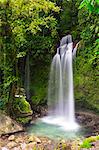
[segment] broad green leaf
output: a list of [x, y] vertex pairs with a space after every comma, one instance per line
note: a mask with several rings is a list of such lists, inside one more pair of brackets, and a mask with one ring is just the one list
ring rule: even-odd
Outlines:
[[86, 4], [86, 0], [83, 0], [80, 5], [79, 8], [79, 9], [83, 8]]
[[87, 9], [88, 8], [90, 12], [93, 12], [94, 8], [89, 2], [87, 5]]

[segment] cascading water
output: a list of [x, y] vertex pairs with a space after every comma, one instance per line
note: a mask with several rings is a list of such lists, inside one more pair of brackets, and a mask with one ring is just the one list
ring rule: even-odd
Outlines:
[[66, 129], [67, 130], [73, 130], [78, 128], [78, 126], [75, 120], [75, 116], [74, 101], [73, 82], [73, 78], [72, 59], [72, 52], [73, 46], [72, 39], [69, 34], [69, 36], [67, 36], [65, 40], [68, 40], [68, 44], [65, 44], [64, 39], [61, 41], [60, 48], [57, 49], [57, 52], [52, 61], [50, 75], [48, 91], [48, 116], [44, 118], [43, 119], [44, 122], [51, 124], [55, 124], [60, 126]]

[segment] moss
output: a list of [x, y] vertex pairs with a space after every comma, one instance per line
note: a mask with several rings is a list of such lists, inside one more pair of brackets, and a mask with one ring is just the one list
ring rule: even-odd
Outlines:
[[30, 123], [29, 122], [31, 119], [27, 117], [23, 118], [19, 117], [16, 119], [19, 123], [24, 124]]
[[92, 136], [86, 139], [90, 142], [96, 142], [99, 138], [99, 136]]
[[15, 98], [15, 100], [13, 106], [13, 113], [16, 120], [17, 121], [22, 124], [23, 124], [23, 125], [28, 123], [32, 118], [31, 116], [28, 116], [28, 114], [31, 115], [32, 113], [31, 107], [29, 103], [26, 101], [25, 96], [23, 96], [21, 97]]
[[97, 137], [96, 135], [96, 139], [99, 140], [99, 134]]
[[82, 146], [81, 144], [81, 148], [91, 148], [92, 147], [90, 142], [86, 140], [84, 140]]
[[91, 148], [92, 146], [92, 142], [97, 142], [95, 141], [99, 140], [99, 136], [91, 136], [91, 137], [84, 139], [83, 143], [79, 146], [82, 148]]
[[30, 105], [26, 100], [24, 96], [23, 97], [17, 98], [15, 99], [14, 106], [14, 110], [19, 113], [31, 113], [32, 112], [31, 109]]

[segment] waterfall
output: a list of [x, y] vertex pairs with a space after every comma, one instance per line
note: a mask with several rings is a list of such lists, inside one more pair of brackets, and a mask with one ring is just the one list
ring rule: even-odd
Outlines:
[[[69, 39], [68, 37], [62, 39], [60, 46], [61, 47], [57, 49], [57, 52], [52, 61], [50, 72], [49, 84], [48, 89], [48, 116], [44, 118], [43, 119], [44, 122], [52, 124], [55, 124], [65, 128], [67, 130], [77, 129], [78, 127], [78, 126], [75, 120], [75, 116], [74, 99], [73, 80], [73, 73], [72, 60], [73, 53], [72, 55], [73, 44], [71, 39], [69, 35]], [[64, 44], [68, 38], [69, 43], [65, 44]]]
[[57, 115], [63, 114], [62, 109], [63, 111], [63, 102], [60, 101], [63, 101], [63, 93], [62, 89], [63, 91], [62, 78], [62, 71], [61, 66], [60, 55], [57, 53], [54, 57], [52, 62], [50, 76], [49, 82], [48, 95], [48, 100], [49, 112], [50, 116], [52, 114], [56, 115], [59, 114]]

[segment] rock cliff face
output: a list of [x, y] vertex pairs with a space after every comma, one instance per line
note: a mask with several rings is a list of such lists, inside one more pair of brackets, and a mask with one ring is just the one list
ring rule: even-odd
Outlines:
[[23, 129], [24, 128], [15, 121], [8, 116], [5, 115], [7, 114], [5, 114], [0, 111], [0, 135], [9, 133], [14, 132], [22, 131]]

